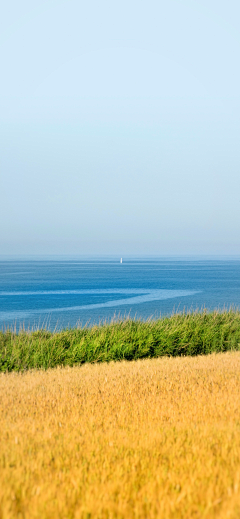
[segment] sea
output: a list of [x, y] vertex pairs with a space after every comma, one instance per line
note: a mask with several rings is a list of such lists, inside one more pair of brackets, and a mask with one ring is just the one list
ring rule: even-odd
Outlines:
[[51, 330], [59, 330], [77, 326], [90, 326], [102, 322], [129, 317], [146, 320], [150, 318], [154, 319], [177, 312], [201, 310], [205, 308], [213, 310], [240, 306], [240, 258], [189, 258], [175, 257], [167, 258], [159, 257], [143, 258], [125, 257], [120, 264], [120, 258], [112, 257], [84, 257], [86, 258], [4, 259], [0, 260], [0, 329], [30, 329], [47, 328]]

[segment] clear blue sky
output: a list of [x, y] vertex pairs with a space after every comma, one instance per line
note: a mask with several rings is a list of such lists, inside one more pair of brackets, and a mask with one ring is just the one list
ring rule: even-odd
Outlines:
[[239, 29], [240, 5], [238, 1], [227, 0], [109, 1], [50, 0], [26, 1], [9, 0], [2, 5], [0, 25], [1, 80], [0, 85], [0, 254], [177, 254], [240, 254], [240, 72], [239, 63], [240, 33]]

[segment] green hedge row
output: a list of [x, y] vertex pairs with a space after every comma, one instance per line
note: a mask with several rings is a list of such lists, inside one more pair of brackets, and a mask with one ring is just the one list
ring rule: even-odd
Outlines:
[[240, 349], [240, 312], [236, 310], [184, 313], [145, 322], [140, 320], [123, 320], [81, 329], [75, 328], [53, 333], [44, 329], [30, 332], [22, 331], [18, 333], [8, 330], [0, 333], [0, 372], [19, 371], [35, 368], [51, 368], [57, 366], [70, 366], [87, 363], [116, 361], [124, 359], [129, 360], [166, 356], [199, 355]]

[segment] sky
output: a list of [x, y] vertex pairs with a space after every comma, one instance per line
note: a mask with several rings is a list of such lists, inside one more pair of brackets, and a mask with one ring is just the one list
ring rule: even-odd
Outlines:
[[0, 255], [99, 254], [133, 255], [240, 254], [240, 74], [239, 61], [240, 33], [239, 29], [240, 3], [232, 0], [177, 0], [145, 0], [99, 1], [59, 0], [23, 1], [9, 0], [2, 5], [0, 23], [0, 56], [1, 66], [0, 101]]

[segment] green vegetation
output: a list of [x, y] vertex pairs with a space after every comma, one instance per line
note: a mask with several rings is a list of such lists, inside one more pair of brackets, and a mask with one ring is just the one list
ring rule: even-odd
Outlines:
[[183, 313], [145, 322], [140, 320], [132, 320], [128, 319], [105, 323], [89, 328], [80, 328], [68, 329], [58, 332], [51, 332], [45, 329], [34, 331], [22, 331], [18, 333], [8, 330], [0, 333], [0, 371], [20, 371], [35, 368], [52, 368], [56, 366], [72, 366], [77, 364], [116, 361], [125, 359], [132, 360], [165, 356], [189, 356], [236, 350], [240, 350], [240, 310], [231, 309], [223, 311]]

